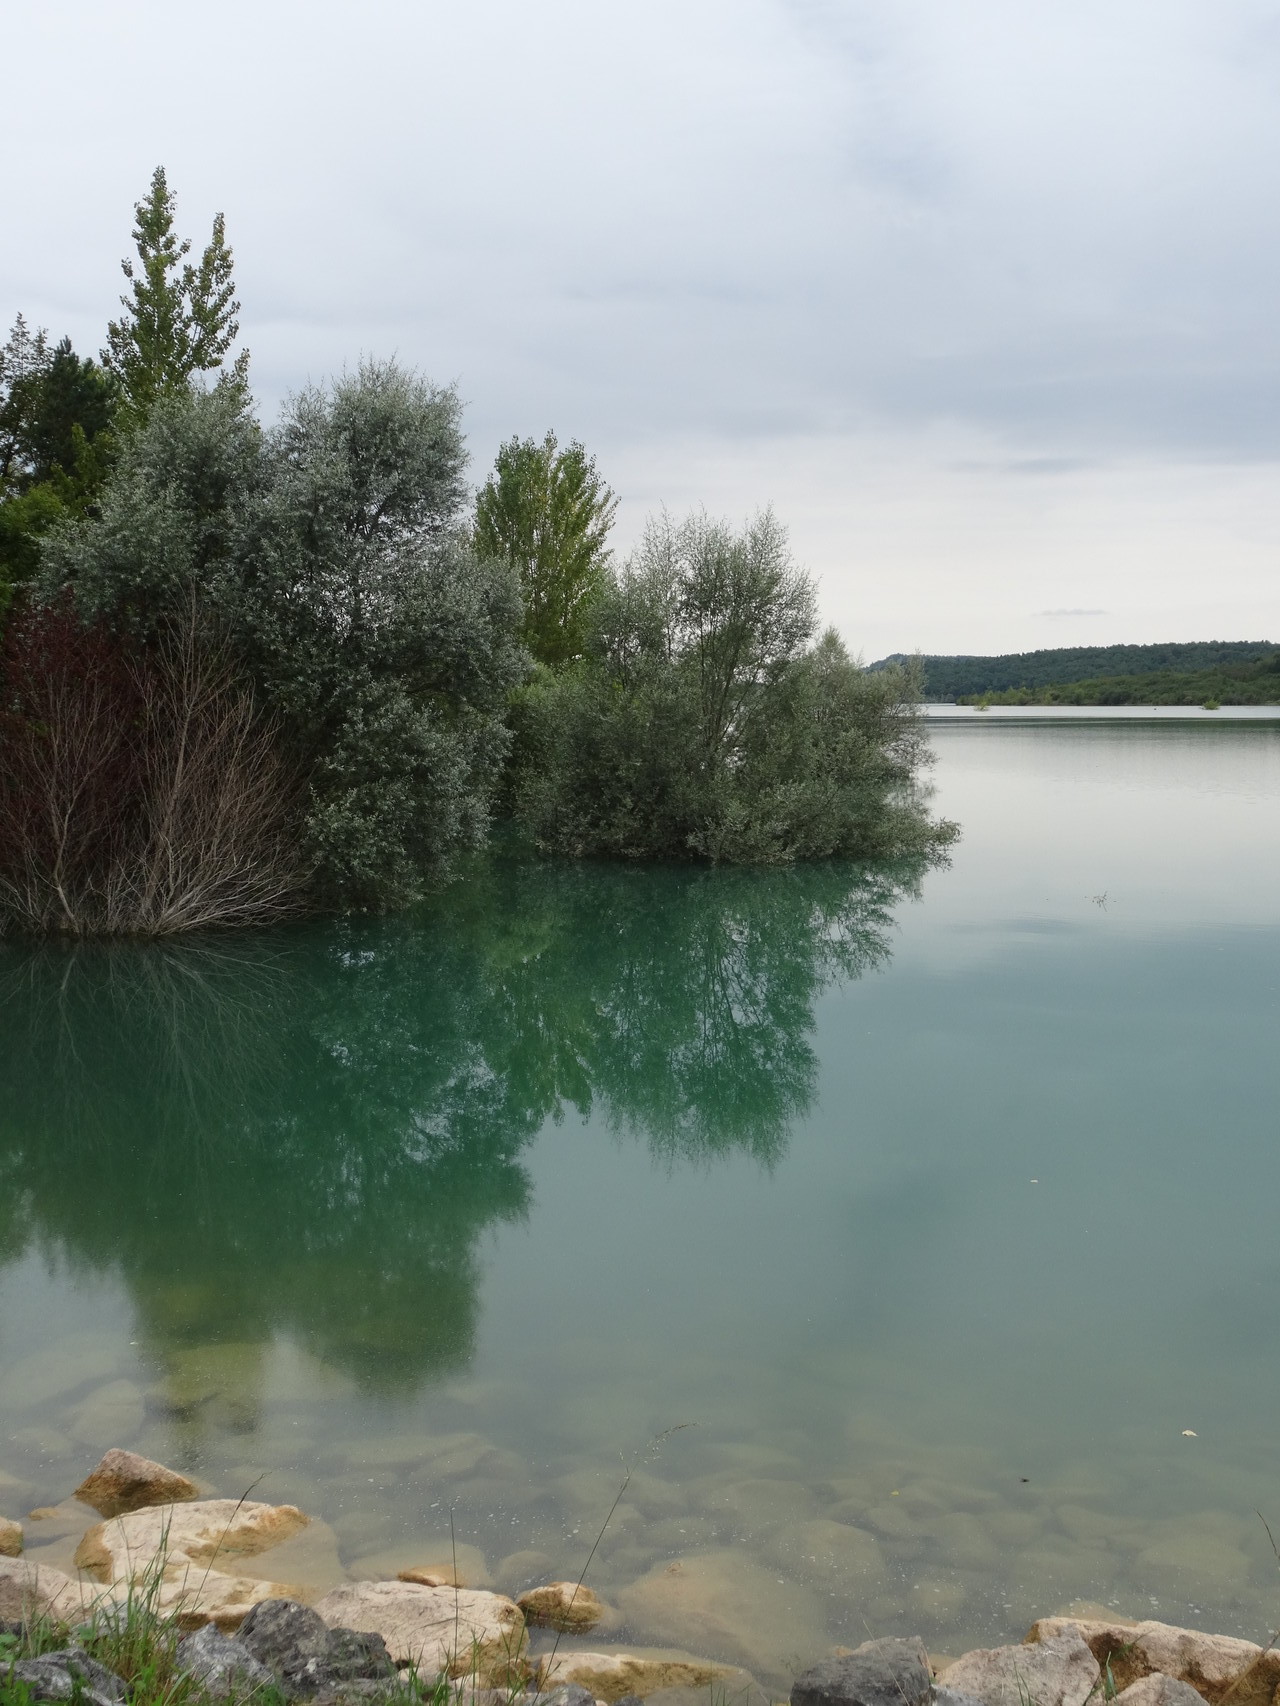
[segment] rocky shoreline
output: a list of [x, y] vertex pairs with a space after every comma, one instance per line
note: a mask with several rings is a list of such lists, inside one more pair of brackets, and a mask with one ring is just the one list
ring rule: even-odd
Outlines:
[[[29, 1701], [79, 1700], [86, 1706], [127, 1706], [127, 1684], [74, 1643], [75, 1635], [126, 1615], [139, 1598], [183, 1634], [177, 1646], [177, 1671], [204, 1700], [242, 1701], [265, 1689], [317, 1706], [407, 1706], [424, 1696], [473, 1706], [691, 1706], [696, 1697], [760, 1706], [771, 1697], [749, 1673], [695, 1655], [563, 1648], [560, 1637], [608, 1634], [618, 1617], [580, 1582], [539, 1582], [514, 1597], [465, 1585], [453, 1563], [411, 1565], [389, 1580], [346, 1581], [315, 1597], [287, 1581], [258, 1576], [249, 1560], [274, 1552], [282, 1563], [311, 1520], [294, 1506], [208, 1498], [187, 1477], [127, 1452], [112, 1450], [73, 1495], [103, 1518], [82, 1534], [71, 1561], [76, 1573], [25, 1556], [22, 1524], [0, 1516], [0, 1632], [18, 1640], [36, 1621], [66, 1628], [72, 1644], [0, 1669], [23, 1687]], [[1154, 1622], [1072, 1616], [1041, 1618], [1019, 1644], [976, 1650], [936, 1669], [919, 1638], [870, 1640], [853, 1650], [839, 1649], [798, 1676], [790, 1690], [790, 1706], [1111, 1706], [1280, 1706], [1280, 1654], [1274, 1648]], [[539, 1631], [555, 1632], [550, 1650], [534, 1650]]]

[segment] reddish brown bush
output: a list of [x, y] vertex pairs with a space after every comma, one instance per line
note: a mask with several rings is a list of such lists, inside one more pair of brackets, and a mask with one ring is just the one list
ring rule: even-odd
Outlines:
[[204, 636], [194, 607], [145, 650], [99, 626], [83, 627], [69, 598], [49, 607], [28, 607], [10, 618], [0, 665], [0, 922], [25, 931], [77, 934], [162, 934], [208, 926], [259, 923], [299, 908], [308, 878], [296, 852], [299, 781], [285, 760], [275, 727], [259, 714], [226, 649]]

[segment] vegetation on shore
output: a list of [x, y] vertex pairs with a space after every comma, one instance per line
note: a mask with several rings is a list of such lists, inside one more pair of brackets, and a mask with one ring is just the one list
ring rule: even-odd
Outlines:
[[1280, 703], [1280, 649], [1255, 660], [1192, 671], [1161, 670], [1145, 674], [1094, 678], [1036, 688], [1020, 687], [959, 697], [957, 702], [990, 705], [1169, 705], [1174, 706], [1271, 705]]
[[458, 395], [390, 362], [372, 361], [290, 399], [274, 427], [255, 418], [222, 215], [197, 265], [174, 230], [174, 200], [160, 169], [138, 211], [121, 318], [111, 323], [101, 366], [19, 323], [0, 361], [0, 604], [9, 606], [0, 653], [0, 925], [38, 933], [150, 933], [265, 921], [297, 908], [384, 910], [414, 902], [485, 842], [496, 809], [510, 813], [547, 853], [774, 864], [838, 853], [865, 856], [936, 853], [956, 831], [927, 817], [918, 679], [909, 667], [865, 674], [831, 634], [818, 637], [814, 583], [791, 560], [783, 530], [767, 511], [740, 532], [702, 518], [653, 525], [633, 558], [619, 568], [606, 544], [617, 501], [581, 444], [511, 439], [473, 503]]
[[[1268, 661], [1280, 655], [1271, 642], [1205, 642], [1063, 648], [994, 656], [921, 656], [917, 661], [922, 673], [922, 694], [925, 701], [965, 703], [980, 695], [992, 695], [991, 703], [1150, 703], [1197, 704], [1214, 695], [1226, 703], [1272, 703], [1280, 692], [1280, 676], [1267, 676]], [[1079, 699], [997, 699], [1004, 692], [1033, 693], [1068, 684], [1078, 685], [1087, 696]], [[1268, 696], [1260, 699], [1230, 697], [1248, 691], [1252, 665], [1261, 665], [1256, 677], [1258, 690]], [[869, 665], [869, 674], [910, 661], [898, 656]], [[1131, 698], [1092, 697], [1107, 692], [1126, 693], [1133, 688]], [[1151, 696], [1162, 692], [1190, 694], [1184, 698]], [[1210, 686], [1222, 687], [1222, 693], [1211, 694]]]

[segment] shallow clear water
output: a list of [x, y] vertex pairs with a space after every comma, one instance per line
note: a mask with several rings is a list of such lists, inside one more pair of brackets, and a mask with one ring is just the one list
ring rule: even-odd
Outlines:
[[[692, 873], [488, 866], [412, 920], [314, 924], [258, 938], [160, 949], [0, 950], [0, 1514], [61, 1502], [105, 1446], [122, 1444], [191, 1471], [216, 1491], [297, 1502], [318, 1519], [304, 1571], [313, 1585], [449, 1558], [451, 1513], [464, 1575], [512, 1591], [539, 1575], [578, 1574], [626, 1469], [639, 1460], [587, 1578], [621, 1615], [608, 1640], [678, 1646], [747, 1664], [772, 1685], [834, 1643], [919, 1631], [940, 1654], [1021, 1633], [1032, 1617], [1084, 1600], [1265, 1639], [1275, 1626], [1280, 1574], [1257, 1511], [1280, 1533], [1277, 1184], [1280, 728], [1163, 724], [1056, 727], [958, 723], [934, 728], [939, 807], [964, 827], [949, 870]], [[33, 1554], [66, 1563], [84, 1511], [28, 1524]]]

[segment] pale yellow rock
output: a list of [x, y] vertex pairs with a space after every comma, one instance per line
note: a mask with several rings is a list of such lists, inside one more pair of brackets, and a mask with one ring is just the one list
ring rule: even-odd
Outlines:
[[827, 1649], [825, 1606], [814, 1589], [779, 1578], [778, 1569], [766, 1569], [740, 1548], [723, 1548], [691, 1554], [653, 1568], [617, 1595], [628, 1628], [640, 1639], [667, 1640], [717, 1661], [737, 1664], [771, 1681], [778, 1676], [782, 1656], [809, 1663]]
[[523, 1615], [513, 1601], [494, 1593], [434, 1587], [399, 1581], [346, 1583], [334, 1589], [317, 1602], [314, 1608], [330, 1627], [343, 1627], [382, 1634], [394, 1661], [414, 1663], [425, 1680], [441, 1674], [472, 1675], [500, 1685], [521, 1680], [527, 1672], [524, 1651], [526, 1635]]
[[288, 1541], [307, 1525], [308, 1519], [296, 1508], [225, 1499], [149, 1507], [95, 1526], [86, 1533], [75, 1553], [75, 1565], [120, 1596], [130, 1582], [141, 1584], [157, 1579], [158, 1608], [174, 1615], [181, 1628], [192, 1628], [212, 1619], [223, 1630], [234, 1630], [253, 1604], [270, 1597], [308, 1598], [304, 1587], [236, 1571], [243, 1561]]
[[91, 1614], [94, 1606], [104, 1597], [101, 1591], [75, 1580], [60, 1570], [38, 1564], [27, 1558], [19, 1559], [0, 1555], [0, 1621], [18, 1622], [42, 1618], [71, 1623], [82, 1621]]
[[484, 1552], [477, 1546], [462, 1541], [454, 1542], [447, 1534], [354, 1554], [349, 1574], [358, 1579], [410, 1579], [429, 1577], [434, 1579], [421, 1585], [444, 1585], [487, 1590], [493, 1585]]
[[1132, 1684], [1116, 1696], [1115, 1706], [1203, 1706], [1202, 1698], [1189, 1683], [1158, 1673], [1153, 1673]]
[[0, 1556], [15, 1558], [19, 1557], [23, 1550], [23, 1530], [18, 1522], [0, 1516]]
[[1048, 1639], [1072, 1629], [1085, 1641], [1100, 1664], [1109, 1662], [1114, 1683], [1121, 1692], [1141, 1678], [1157, 1672], [1189, 1684], [1214, 1706], [1229, 1693], [1232, 1706], [1270, 1706], [1280, 1685], [1280, 1650], [1265, 1650], [1251, 1642], [1146, 1620], [1135, 1625], [1120, 1619], [1091, 1621], [1079, 1619], [1045, 1618], [1032, 1625], [1026, 1639], [1029, 1643]]
[[187, 1478], [157, 1463], [127, 1451], [114, 1448], [107, 1451], [97, 1466], [75, 1491], [75, 1498], [89, 1505], [108, 1519], [150, 1506], [195, 1500], [199, 1497], [199, 1488]]
[[604, 1616], [605, 1608], [593, 1590], [583, 1584], [573, 1582], [557, 1581], [535, 1588], [519, 1596], [516, 1601], [529, 1624], [547, 1627], [566, 1633], [585, 1633], [595, 1628]]
[[600, 1700], [613, 1702], [630, 1693], [646, 1699], [661, 1689], [695, 1689], [705, 1691], [732, 1673], [728, 1667], [679, 1659], [645, 1657], [624, 1653], [582, 1652], [560, 1652], [553, 1659], [546, 1655], [535, 1664], [535, 1676], [540, 1690], [573, 1683], [588, 1689]]
[[1034, 1644], [977, 1650], [966, 1654], [940, 1674], [938, 1684], [982, 1702], [984, 1706], [1022, 1706], [1033, 1700], [1036, 1706], [1084, 1706], [1101, 1680], [1099, 1664], [1078, 1631], [1067, 1628]]

